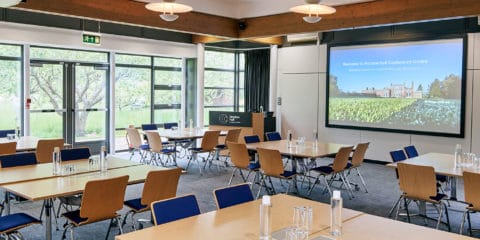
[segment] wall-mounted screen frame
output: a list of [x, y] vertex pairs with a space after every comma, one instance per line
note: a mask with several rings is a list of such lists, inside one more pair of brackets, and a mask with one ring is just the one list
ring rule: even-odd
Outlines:
[[463, 138], [465, 127], [465, 103], [467, 40], [466, 35], [449, 35], [435, 38], [409, 39], [400, 41], [366, 42], [360, 42], [344, 44], [329, 44], [327, 55], [326, 119], [326, 127], [380, 131]]

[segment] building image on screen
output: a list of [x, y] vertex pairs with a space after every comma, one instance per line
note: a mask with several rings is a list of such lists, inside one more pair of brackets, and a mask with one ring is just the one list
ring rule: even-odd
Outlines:
[[327, 89], [328, 93], [327, 104], [327, 127], [342, 127], [363, 128], [375, 130], [389, 130], [404, 132], [415, 132], [423, 134], [463, 136], [463, 100], [464, 38], [449, 39], [349, 46], [330, 46], [329, 51], [329, 75]]

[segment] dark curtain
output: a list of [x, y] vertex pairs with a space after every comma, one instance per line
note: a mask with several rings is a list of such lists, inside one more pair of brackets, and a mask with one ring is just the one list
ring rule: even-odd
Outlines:
[[246, 112], [255, 112], [260, 111], [260, 106], [263, 106], [263, 111], [268, 111], [269, 107], [269, 94], [270, 62], [270, 49], [263, 49], [261, 50], [254, 50], [245, 52], [245, 108]]

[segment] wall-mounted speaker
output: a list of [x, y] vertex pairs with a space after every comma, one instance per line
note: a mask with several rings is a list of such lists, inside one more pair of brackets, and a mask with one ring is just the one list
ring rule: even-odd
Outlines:
[[240, 20], [238, 23], [238, 26], [239, 30], [245, 30], [247, 26], [246, 22], [244, 20]]

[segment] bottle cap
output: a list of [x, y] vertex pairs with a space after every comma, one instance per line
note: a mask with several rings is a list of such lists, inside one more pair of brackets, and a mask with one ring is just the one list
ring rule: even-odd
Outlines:
[[60, 153], [60, 148], [58, 147], [54, 147], [54, 152], [58, 153], [59, 151]]
[[105, 146], [101, 146], [101, 151], [106, 151], [106, 147]]
[[341, 192], [337, 190], [334, 190], [333, 193], [332, 198], [335, 199], [340, 199], [341, 197]]
[[271, 197], [268, 195], [264, 195], [262, 198], [262, 204], [264, 205], [271, 206]]

